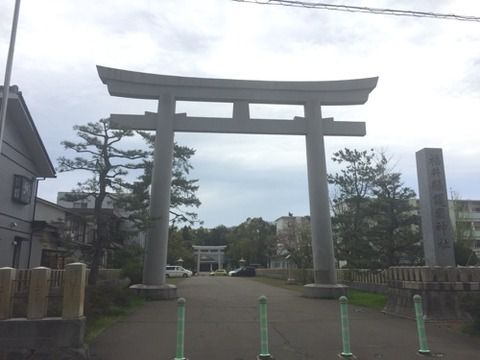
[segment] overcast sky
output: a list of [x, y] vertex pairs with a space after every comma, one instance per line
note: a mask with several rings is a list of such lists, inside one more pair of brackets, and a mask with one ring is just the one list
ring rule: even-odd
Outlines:
[[[425, 147], [443, 148], [448, 187], [465, 199], [480, 199], [480, 100], [480, 23], [387, 16], [247, 4], [224, 0], [52, 0], [46, 1], [22, 0], [11, 84], [19, 85], [52, 161], [65, 154], [60, 142], [65, 139], [76, 140], [71, 126], [108, 117], [110, 113], [140, 113], [157, 110], [155, 102], [111, 97], [97, 75], [95, 65], [169, 75], [236, 79], [313, 81], [379, 77], [378, 85], [364, 106], [323, 107], [323, 116], [332, 116], [338, 121], [366, 121], [368, 135], [358, 138], [326, 137], [327, 163], [330, 172], [335, 172], [330, 154], [341, 148], [381, 149], [393, 156], [398, 171], [402, 172], [405, 184], [417, 190], [415, 152]], [[291, 212], [297, 215], [309, 214], [304, 137], [298, 136], [176, 134], [176, 142], [196, 149], [193, 177], [199, 179], [200, 217], [208, 227], [237, 224], [249, 217], [261, 217], [270, 221]], [[480, 2], [468, 0], [388, 1], [330, 1], [331, 3], [396, 8], [480, 16]], [[0, 0], [0, 73], [3, 80], [14, 0]], [[56, 191], [70, 191], [81, 174], [58, 173], [57, 178], [41, 182], [38, 196], [56, 202]], [[231, 116], [231, 106], [214, 104], [205, 107], [178, 103], [177, 112], [188, 111], [190, 115]], [[251, 116], [287, 118], [303, 114], [302, 109], [294, 107], [259, 107], [251, 108]], [[142, 146], [140, 139], [131, 139], [124, 146]]]

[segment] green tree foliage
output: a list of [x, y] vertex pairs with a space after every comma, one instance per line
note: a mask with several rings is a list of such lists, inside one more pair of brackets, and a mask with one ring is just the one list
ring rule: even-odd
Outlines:
[[265, 221], [261, 218], [248, 218], [246, 221], [237, 226], [227, 228], [226, 226], [222, 225], [209, 229], [202, 227], [195, 229], [186, 226], [180, 229], [171, 227], [171, 235], [169, 246], [168, 262], [172, 264], [181, 256], [184, 261], [184, 265], [190, 267], [191, 262], [193, 269], [196, 261], [193, 258], [191, 245], [218, 246], [227, 245], [225, 257], [230, 266], [235, 267], [239, 265], [239, 260], [243, 258], [247, 261], [247, 264], [258, 264], [266, 267], [270, 258], [274, 253], [276, 244], [275, 237], [275, 226]]
[[332, 208], [334, 212], [332, 223], [336, 248], [336, 259], [341, 260], [347, 260], [350, 267], [363, 268], [370, 264], [374, 250], [373, 245], [369, 239], [369, 210], [368, 201], [372, 194], [376, 174], [374, 163], [375, 154], [373, 150], [365, 151], [351, 150], [346, 148], [333, 154], [332, 160], [343, 167], [337, 174], [327, 176], [329, 183], [334, 185], [335, 193], [332, 202]]
[[128, 169], [139, 169], [141, 165], [138, 160], [145, 158], [147, 152], [140, 150], [123, 150], [116, 145], [124, 138], [134, 136], [133, 132], [129, 130], [112, 130], [108, 119], [102, 119], [97, 122], [73, 126], [77, 136], [82, 140], [76, 143], [69, 141], [63, 141], [62, 144], [66, 150], [74, 150], [78, 155], [72, 159], [63, 156], [58, 159], [58, 172], [79, 171], [86, 171], [92, 175], [88, 180], [78, 183], [76, 188], [66, 201], [73, 201], [89, 197], [95, 200], [94, 209], [95, 233], [94, 240], [89, 249], [90, 266], [89, 283], [95, 285], [104, 250], [114, 239], [115, 232], [113, 230], [110, 215], [102, 210], [102, 205], [108, 194], [120, 192], [125, 185], [124, 178]]
[[370, 267], [386, 268], [392, 266], [396, 266], [406, 263], [418, 265], [421, 261], [422, 250], [420, 245], [419, 218], [415, 203], [415, 193], [412, 189], [405, 187], [401, 180], [401, 174], [389, 168], [389, 160], [384, 154], [380, 154], [375, 165], [376, 176], [373, 182], [372, 193], [373, 198], [368, 203], [372, 221], [369, 231], [369, 239], [377, 256], [378, 265], [371, 261]]
[[[198, 188], [198, 179], [189, 179], [188, 177], [193, 167], [190, 162], [191, 157], [195, 154], [195, 150], [175, 143], [172, 170], [172, 175], [170, 201], [170, 221], [173, 226], [179, 223], [184, 223], [193, 224], [199, 221], [197, 215], [194, 211], [186, 209], [197, 208], [202, 204], [196, 195]], [[153, 151], [155, 139], [154, 135], [144, 132], [139, 132], [141, 136], [145, 139], [150, 149], [147, 156], [143, 162], [144, 173], [138, 177], [137, 181], [127, 185], [132, 195], [125, 199], [124, 207], [131, 212], [130, 218], [136, 223], [138, 228], [146, 231], [149, 227], [149, 205], [150, 199], [149, 190], [153, 166]]]
[[169, 233], [170, 234], [168, 246], [167, 261], [168, 264], [177, 264], [177, 260], [182, 259], [183, 261], [183, 266], [188, 269], [195, 269], [195, 261], [193, 253], [192, 245], [194, 245], [194, 231], [190, 227], [184, 226], [183, 228], [179, 229], [171, 225]]
[[336, 255], [338, 260], [346, 260], [349, 267], [362, 268], [368, 268], [387, 267], [407, 263], [418, 264], [421, 260], [421, 249], [419, 245], [420, 238], [418, 228], [419, 221], [414, 203], [415, 195], [413, 190], [404, 186], [401, 180], [401, 174], [391, 169], [389, 159], [382, 153], [376, 154], [374, 150], [364, 151], [345, 149], [334, 153], [333, 161], [343, 166], [339, 173], [328, 177], [330, 184], [334, 185], [335, 193], [332, 206], [334, 213], [332, 221], [336, 246]]
[[128, 277], [133, 284], [137, 284], [142, 282], [143, 265], [143, 261], [144, 253], [143, 247], [137, 244], [132, 244], [116, 250], [114, 254], [112, 264], [111, 264], [113, 268], [122, 270], [122, 276]]
[[477, 265], [479, 261], [478, 258], [473, 250], [469, 247], [464, 244], [466, 243], [459, 242], [455, 242], [454, 244], [454, 248], [456, 265], [463, 266], [472, 266]]
[[233, 228], [227, 237], [227, 244], [226, 255], [230, 260], [232, 264], [236, 266], [242, 258], [251, 264], [258, 264], [262, 266], [267, 266], [270, 258], [274, 253], [276, 241], [275, 240], [275, 226], [265, 221], [261, 218], [247, 218], [247, 220], [239, 225]]

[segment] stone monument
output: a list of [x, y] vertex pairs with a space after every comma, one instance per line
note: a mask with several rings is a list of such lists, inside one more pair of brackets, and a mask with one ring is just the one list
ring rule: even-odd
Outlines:
[[416, 294], [423, 298], [424, 314], [425, 320], [438, 321], [464, 319], [472, 319], [462, 306], [462, 302], [465, 295], [480, 294], [480, 267], [455, 267], [454, 246], [454, 237], [449, 212], [442, 150], [437, 148], [424, 148], [416, 153], [422, 227], [425, 260], [426, 266], [420, 267], [392, 267], [387, 270], [387, 301], [384, 311], [389, 314], [415, 318], [413, 298]]
[[[322, 118], [321, 106], [356, 105], [365, 103], [370, 93], [376, 86], [378, 78], [371, 78], [351, 80], [315, 82], [255, 81], [169, 76], [136, 72], [97, 66], [99, 75], [111, 95], [130, 98], [158, 100], [158, 112], [141, 115], [112, 114], [110, 118], [113, 125], [123, 128], [156, 131], [150, 212], [152, 225], [147, 239], [145, 257], [143, 283], [133, 286], [140, 292], [144, 292], [151, 298], [172, 298], [176, 296], [175, 289], [165, 283], [165, 271], [167, 252], [171, 173], [172, 169], [174, 132], [202, 132], [225, 133], [301, 135], [306, 138], [307, 165], [312, 235], [312, 245], [315, 283], [305, 286], [304, 295], [312, 297], [337, 297], [345, 293], [346, 287], [337, 283], [333, 248], [324, 142], [324, 136], [365, 136], [365, 122], [337, 122], [330, 118]], [[232, 118], [196, 117], [175, 113], [175, 105], [177, 100], [186, 101], [219, 102], [233, 103]], [[304, 117], [297, 117], [291, 121], [275, 119], [251, 119], [248, 105], [256, 103], [302, 105], [304, 109]]]
[[417, 171], [419, 187], [420, 208], [425, 262], [425, 266], [455, 266], [454, 245], [454, 235], [449, 214], [447, 191], [443, 161], [442, 150], [438, 148], [424, 148], [416, 153]]

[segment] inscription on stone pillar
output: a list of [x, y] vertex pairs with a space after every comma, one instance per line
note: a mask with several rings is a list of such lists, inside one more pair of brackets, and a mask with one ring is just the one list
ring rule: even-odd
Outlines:
[[419, 187], [420, 209], [425, 260], [426, 266], [455, 266], [454, 247], [454, 237], [449, 214], [447, 192], [443, 160], [442, 150], [437, 148], [424, 148], [416, 153], [417, 171]]

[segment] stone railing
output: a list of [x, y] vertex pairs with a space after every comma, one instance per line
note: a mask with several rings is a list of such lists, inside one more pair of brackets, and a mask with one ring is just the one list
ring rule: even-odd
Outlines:
[[387, 270], [379, 269], [337, 269], [337, 282], [348, 285], [355, 289], [379, 293], [385, 293], [387, 290], [388, 273]]
[[480, 294], [480, 267], [425, 267], [392, 267], [387, 270], [387, 284], [388, 288], [387, 297], [387, 304], [385, 308], [385, 312], [408, 317], [414, 317], [412, 298], [416, 294], [421, 295], [424, 303], [424, 312], [427, 319], [434, 320], [468, 319], [469, 315], [465, 313], [462, 307], [462, 300], [465, 295]]
[[[337, 269], [337, 279], [339, 283], [347, 284], [353, 288], [373, 292], [378, 292], [382, 293], [386, 292], [387, 284], [387, 274], [386, 270], [351, 269]], [[313, 282], [313, 269], [307, 269], [303, 270], [299, 269], [257, 269], [257, 275], [276, 279], [287, 280], [289, 276], [298, 283], [309, 283]]]
[[[0, 358], [15, 358], [21, 354], [27, 353], [43, 358], [81, 359], [86, 357], [84, 346], [85, 320], [84, 313], [84, 306], [86, 275], [86, 265], [79, 263], [67, 264], [64, 270], [53, 270], [44, 267], [40, 267], [29, 270], [18, 270], [11, 268], [0, 268]], [[52, 293], [57, 293], [59, 307], [57, 316], [51, 316], [49, 310], [49, 303], [52, 298]], [[23, 297], [23, 307], [21, 312], [16, 300]], [[65, 354], [76, 353], [70, 356]]]
[[289, 269], [291, 270], [283, 269], [260, 268], [255, 270], [258, 277], [259, 276], [270, 278], [278, 279], [287, 281], [289, 277], [299, 283], [309, 283], [313, 282], [313, 269]]
[[[376, 270], [364, 269], [337, 269], [337, 279], [339, 283], [357, 283], [386, 286], [391, 282], [399, 281], [406, 282], [438, 283], [442, 282], [457, 283], [480, 283], [480, 267], [433, 267], [422, 266], [418, 267], [392, 267], [388, 269], [380, 269]], [[257, 275], [262, 276], [286, 280], [289, 274], [288, 269], [257, 269]], [[290, 276], [299, 280], [303, 271], [299, 269], [291, 269]], [[309, 278], [313, 270], [307, 269], [304, 271]], [[458, 288], [462, 284], [456, 284]]]
[[[413, 295], [422, 295], [425, 316], [429, 320], [469, 319], [469, 315], [462, 310], [462, 300], [465, 295], [480, 294], [480, 267], [434, 267], [421, 266], [417, 267], [394, 267], [384, 270], [346, 269], [337, 269], [337, 279], [339, 283], [345, 284], [354, 289], [387, 294], [386, 313], [414, 318]], [[313, 281], [311, 269], [305, 270], [302, 274], [301, 270], [273, 269], [257, 269], [257, 275], [281, 279], [286, 281], [289, 276], [299, 284]], [[302, 282], [302, 275], [308, 280]]]
[[387, 280], [387, 275], [386, 270], [378, 269], [380, 270], [360, 269], [337, 269], [337, 278], [339, 282], [356, 282], [374, 284], [386, 284]]
[[460, 283], [455, 286], [461, 287], [463, 283], [480, 283], [480, 267], [430, 267], [424, 266], [422, 267], [392, 267], [387, 270], [387, 280], [390, 282], [396, 282], [396, 281], [417, 283], [415, 282], [430, 283]]

